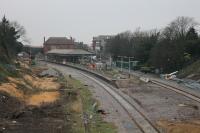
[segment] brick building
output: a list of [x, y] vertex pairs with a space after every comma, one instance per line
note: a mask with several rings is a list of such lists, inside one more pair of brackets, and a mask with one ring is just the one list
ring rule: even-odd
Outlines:
[[43, 50], [44, 48], [44, 53], [48, 53], [47, 52], [52, 50], [55, 49], [74, 49], [75, 47], [75, 43], [73, 39], [72, 38], [68, 39], [67, 37], [52, 37], [48, 38], [47, 42], [44, 37], [44, 39]]

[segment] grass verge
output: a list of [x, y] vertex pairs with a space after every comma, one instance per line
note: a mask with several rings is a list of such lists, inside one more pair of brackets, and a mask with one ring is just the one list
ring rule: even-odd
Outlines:
[[[111, 123], [105, 122], [102, 117], [101, 114], [96, 113], [96, 112], [98, 108], [98, 103], [94, 98], [93, 100], [92, 95], [87, 86], [86, 86], [79, 81], [73, 78], [65, 77], [67, 81], [67, 88], [71, 88], [73, 92], [77, 92], [77, 95], [76, 102], [72, 102], [70, 113], [72, 114], [71, 119], [73, 119], [74, 123], [72, 126], [72, 129], [74, 133], [85, 133], [85, 129], [86, 131], [86, 133], [117, 133], [117, 130], [115, 126]], [[88, 123], [85, 127], [84, 125], [83, 118], [84, 116], [88, 116]], [[96, 104], [97, 106], [93, 106]], [[80, 107], [81, 105], [81, 109]]]

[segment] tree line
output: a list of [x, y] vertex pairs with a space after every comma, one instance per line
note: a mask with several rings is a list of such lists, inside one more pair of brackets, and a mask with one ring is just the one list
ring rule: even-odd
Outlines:
[[0, 22], [0, 63], [11, 64], [13, 63], [17, 56], [17, 52], [18, 53], [22, 50], [23, 46], [22, 42], [25, 41], [25, 32], [26, 34], [24, 27], [20, 25], [16, 22], [11, 22], [4, 16]]
[[143, 31], [138, 28], [133, 32], [127, 31], [116, 35], [112, 39], [108, 40], [105, 48], [107, 53], [108, 53], [112, 56], [114, 60], [119, 56], [135, 57], [133, 59], [139, 61], [141, 66], [149, 66], [157, 68], [164, 72], [169, 72], [180, 69], [186, 65], [188, 65], [195, 61], [200, 59], [200, 38], [197, 31], [198, 24], [193, 18], [187, 17], [178, 17], [170, 23], [164, 28], [159, 30], [155, 29], [147, 31]]

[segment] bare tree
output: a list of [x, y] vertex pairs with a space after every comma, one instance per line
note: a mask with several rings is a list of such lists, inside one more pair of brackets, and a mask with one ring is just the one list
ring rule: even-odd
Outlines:
[[10, 23], [11, 26], [15, 28], [16, 31], [18, 36], [20, 36], [19, 41], [20, 39], [20, 43], [21, 42], [28, 45], [29, 43], [30, 45], [30, 39], [26, 37], [28, 36], [26, 36], [27, 34], [25, 29], [24, 26], [20, 25], [17, 21], [14, 21]]
[[163, 30], [163, 34], [162, 34], [164, 38], [172, 40], [181, 39], [185, 38], [190, 28], [193, 27], [195, 28], [196, 27], [199, 25], [193, 18], [189, 17], [188, 17], [180, 16], [182, 17], [178, 17], [173, 21]]

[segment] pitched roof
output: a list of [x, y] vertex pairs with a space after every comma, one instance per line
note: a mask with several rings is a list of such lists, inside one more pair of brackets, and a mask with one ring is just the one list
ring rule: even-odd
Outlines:
[[52, 54], [65, 55], [95, 55], [93, 53], [80, 49], [54, 49], [46, 53], [48, 54]]
[[70, 39], [67, 39], [67, 37], [50, 37], [47, 41], [46, 40], [44, 44], [64, 44], [69, 45], [70, 44], [74, 44], [74, 41]]

